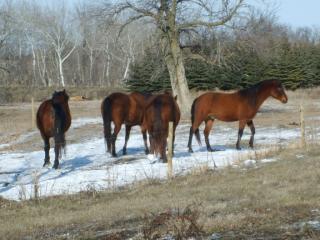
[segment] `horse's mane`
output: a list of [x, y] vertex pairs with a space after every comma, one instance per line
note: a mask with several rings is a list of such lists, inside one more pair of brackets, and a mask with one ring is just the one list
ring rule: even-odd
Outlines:
[[263, 88], [276, 83], [277, 84], [281, 84], [278, 80], [274, 79], [268, 79], [259, 82], [247, 88], [239, 90], [237, 93], [241, 96], [248, 98], [250, 104], [255, 105], [257, 101], [258, 92]]
[[55, 114], [60, 120], [61, 127], [64, 127], [66, 123], [66, 114], [64, 110], [63, 106], [65, 102], [61, 103], [63, 102], [58, 101], [54, 101], [54, 99], [60, 96], [62, 96], [68, 100], [69, 98], [65, 91], [61, 91], [57, 92], [55, 91], [52, 96], [51, 100], [53, 108], [54, 108]]
[[[59, 157], [61, 157], [61, 148], [64, 148], [65, 146], [64, 128], [65, 128], [67, 120], [67, 114], [63, 106], [68, 101], [69, 97], [65, 92], [66, 91], [61, 91], [59, 92], [55, 92], [52, 96], [51, 101], [54, 111], [55, 115], [54, 122], [54, 135], [55, 141], [62, 147], [59, 147]], [[55, 101], [55, 97], [56, 98], [60, 96], [63, 96], [66, 100], [65, 102]]]

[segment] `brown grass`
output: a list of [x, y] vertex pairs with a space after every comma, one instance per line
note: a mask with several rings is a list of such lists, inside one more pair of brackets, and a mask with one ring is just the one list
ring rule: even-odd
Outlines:
[[[139, 184], [116, 192], [99, 192], [91, 191], [69, 196], [52, 197], [35, 201], [25, 201], [18, 203], [0, 199], [0, 219], [6, 219], [0, 222], [0, 236], [4, 239], [19, 239], [23, 237], [60, 239], [69, 238], [92, 238], [126, 239], [130, 237], [137, 239], [143, 239], [143, 230], [147, 227], [146, 216], [150, 216], [148, 222], [152, 221], [152, 217], [178, 209], [184, 209], [191, 204], [201, 205], [197, 210], [199, 214], [198, 224], [207, 236], [213, 233], [218, 233], [224, 238], [241, 239], [254, 238], [299, 239], [303, 237], [313, 239], [320, 236], [320, 232], [308, 227], [294, 228], [298, 223], [320, 219], [320, 195], [319, 191], [320, 181], [320, 160], [318, 147], [309, 147], [309, 151], [297, 150], [284, 151], [277, 155], [278, 161], [248, 170], [230, 168], [217, 171], [203, 171], [199, 173], [177, 178], [165, 183]], [[172, 224], [180, 224], [171, 219]], [[296, 157], [303, 154], [304, 158]]]

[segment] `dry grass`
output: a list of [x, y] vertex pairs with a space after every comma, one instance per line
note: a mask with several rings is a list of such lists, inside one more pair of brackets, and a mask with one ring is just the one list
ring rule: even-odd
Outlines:
[[75, 195], [54, 197], [35, 201], [26, 201], [18, 203], [0, 200], [0, 219], [6, 219], [0, 222], [0, 236], [5, 239], [21, 239], [22, 237], [63, 239], [67, 238], [94, 238], [125, 239], [131, 237], [138, 239], [143, 239], [142, 231], [145, 227], [145, 216], [155, 215], [170, 211], [174, 209], [183, 209], [192, 204], [200, 204], [198, 221], [206, 235], [218, 233], [225, 238], [232, 238], [241, 239], [254, 238], [299, 239], [303, 237], [310, 239], [320, 237], [320, 232], [308, 227], [294, 228], [295, 224], [306, 221], [320, 219], [320, 194], [319, 190], [320, 182], [320, 160], [318, 147], [309, 147], [309, 151], [297, 150], [283, 151], [277, 154], [278, 162], [266, 164], [262, 167], [247, 170], [230, 168], [217, 171], [205, 171], [183, 177], [176, 178], [166, 183], [138, 184], [132, 187], [116, 192], [96, 192], [92, 190]]
[[[293, 143], [284, 150], [282, 145], [263, 152], [256, 152], [247, 158], [259, 159], [275, 156], [279, 161], [267, 164], [258, 163], [258, 167], [245, 170], [241, 168], [230, 168], [212, 171], [206, 165], [192, 171], [190, 175], [176, 178], [164, 183], [150, 179], [146, 181], [116, 192], [99, 192], [92, 188], [75, 195], [53, 197], [17, 203], [5, 200], [0, 198], [0, 238], [5, 239], [75, 239], [92, 239], [96, 238], [107, 239], [126, 239], [130, 237], [143, 240], [143, 230], [152, 219], [152, 216], [159, 216], [163, 213], [171, 212], [175, 209], [184, 209], [191, 204], [199, 205], [199, 225], [207, 236], [213, 233], [219, 233], [222, 239], [272, 239], [320, 239], [320, 233], [307, 226], [295, 227], [301, 222], [312, 220], [320, 220], [320, 151], [318, 146], [309, 145], [303, 150], [299, 149], [299, 144]], [[274, 100], [269, 100], [255, 119], [257, 131], [264, 126], [296, 127], [291, 123], [299, 123], [299, 103], [304, 102], [308, 141], [313, 143], [318, 141], [317, 130], [320, 119], [312, 118], [320, 115], [320, 105], [314, 98], [319, 89], [309, 92], [303, 91], [289, 92], [289, 104], [282, 105]], [[21, 134], [31, 130], [31, 103], [21, 105], [7, 105], [0, 108], [0, 144], [16, 139]], [[85, 101], [83, 102], [71, 102], [70, 106], [73, 118], [84, 117], [100, 117], [100, 101]], [[68, 142], [75, 142], [102, 134], [100, 125], [91, 125], [85, 128], [73, 129], [67, 136]], [[35, 134], [24, 143], [20, 143], [12, 146], [14, 150], [30, 150], [43, 148], [39, 134]], [[237, 123], [231, 125], [237, 129]], [[21, 192], [23, 199], [23, 188]]]

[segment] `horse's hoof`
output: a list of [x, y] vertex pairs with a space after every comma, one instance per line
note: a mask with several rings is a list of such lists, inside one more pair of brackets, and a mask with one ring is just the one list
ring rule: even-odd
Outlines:
[[114, 153], [113, 152], [112, 157], [117, 157], [117, 155], [118, 154]]
[[147, 155], [151, 152], [149, 150], [145, 150], [145, 154]]
[[57, 170], [58, 168], [59, 170], [59, 164], [54, 164], [52, 168]]
[[43, 165], [43, 167], [50, 166], [51, 165], [50, 161], [45, 161]]
[[189, 148], [188, 152], [191, 153], [193, 153], [194, 152], [192, 148]]
[[125, 151], [123, 151], [123, 155], [126, 155], [128, 153]]
[[241, 147], [236, 147], [237, 150], [241, 150]]
[[214, 149], [210, 148], [207, 148], [207, 151], [210, 152], [214, 152]]

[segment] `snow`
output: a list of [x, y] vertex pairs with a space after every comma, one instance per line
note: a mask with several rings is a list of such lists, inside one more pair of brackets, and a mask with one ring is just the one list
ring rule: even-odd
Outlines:
[[277, 160], [273, 158], [268, 158], [270, 159], [261, 159], [260, 162], [263, 163], [269, 163], [277, 161]]
[[73, 128], [79, 128], [85, 125], [90, 124], [102, 124], [102, 118], [79, 118], [81, 119], [76, 119], [72, 120], [71, 130]]
[[21, 134], [17, 139], [8, 143], [2, 144], [0, 144], [0, 150], [4, 148], [8, 147], [14, 144], [18, 144], [23, 142], [27, 139], [31, 137], [37, 133], [37, 131], [31, 131], [24, 134]]
[[[72, 120], [72, 124], [70, 128], [73, 129], [79, 128], [89, 124], [102, 124], [102, 118], [85, 118], [81, 119], [76, 119]], [[24, 142], [29, 138], [35, 135], [35, 134], [39, 134], [37, 130], [33, 130], [26, 133], [22, 134], [15, 140], [7, 143], [1, 144], [0, 145], [0, 150], [4, 148], [6, 148], [12, 145], [22, 143]]]
[[[34, 185], [39, 185], [39, 193], [41, 197], [60, 194], [69, 194], [90, 189], [100, 190], [121, 187], [142, 180], [167, 179], [167, 166], [152, 155], [145, 156], [143, 140], [139, 127], [133, 127], [130, 137], [126, 156], [122, 156], [122, 148], [124, 141], [124, 129], [120, 132], [116, 145], [119, 157], [115, 159], [105, 152], [105, 145], [103, 136], [92, 138], [80, 143], [71, 144], [67, 146], [66, 153], [60, 162], [60, 169], [55, 170], [50, 167], [42, 168], [44, 155], [44, 151], [22, 152], [0, 152], [0, 196], [9, 199], [15, 200], [28, 199], [34, 196]], [[190, 123], [181, 123], [176, 130], [175, 153], [173, 160], [173, 170], [175, 175], [185, 174], [194, 169], [205, 165], [212, 169], [215, 165], [220, 168], [232, 165], [240, 160], [256, 161], [251, 157], [260, 152], [265, 152], [273, 144], [285, 144], [290, 140], [296, 139], [299, 135], [299, 129], [281, 129], [274, 127], [256, 127], [255, 143], [257, 147], [253, 151], [247, 147], [250, 135], [248, 129], [245, 133], [241, 142], [243, 148], [240, 152], [234, 148], [237, 136], [237, 129], [216, 125], [210, 136], [211, 146], [221, 151], [207, 152], [205, 146], [198, 146], [194, 137], [193, 146], [194, 153], [188, 153], [187, 146]], [[101, 118], [84, 118], [73, 120], [72, 127], [69, 131], [87, 124], [102, 124]], [[55, 155], [52, 148], [50, 154], [52, 161]], [[26, 134], [25, 138], [30, 137]]]
[[244, 163], [243, 163], [246, 168], [251, 168], [255, 167], [257, 162], [255, 161], [257, 160], [247, 159], [249, 160], [245, 160]]

